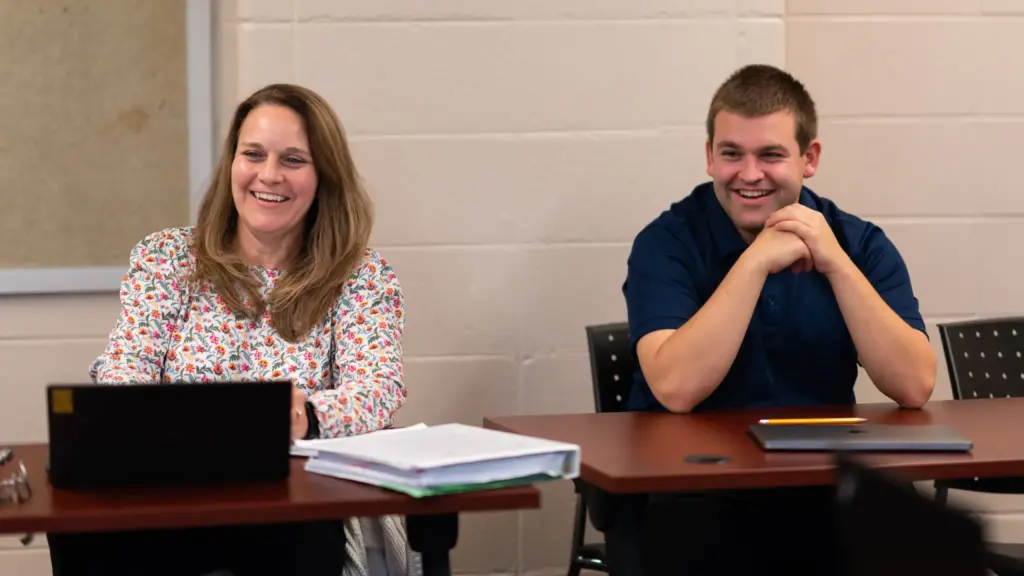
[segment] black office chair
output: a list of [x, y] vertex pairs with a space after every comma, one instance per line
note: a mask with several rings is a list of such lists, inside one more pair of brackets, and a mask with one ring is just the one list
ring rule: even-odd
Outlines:
[[[620, 412], [625, 403], [637, 364], [633, 358], [629, 341], [628, 326], [625, 322], [586, 326], [595, 408], [597, 412]], [[584, 543], [587, 521], [587, 511], [586, 500], [577, 482], [576, 487], [576, 508], [568, 576], [578, 576], [583, 569], [608, 572], [604, 543]]]
[[[954, 399], [1024, 397], [1024, 317], [1010, 317], [946, 323], [938, 325]], [[935, 482], [936, 500], [943, 503], [947, 502], [949, 489], [1006, 494], [1024, 494], [1024, 478], [1017, 477], [940, 480]], [[1018, 575], [1024, 576], [1024, 544], [987, 543], [992, 561], [990, 566], [999, 576]]]
[[632, 354], [627, 323], [612, 323], [586, 327], [591, 368], [592, 384], [596, 412], [618, 412], [623, 409], [638, 365]]

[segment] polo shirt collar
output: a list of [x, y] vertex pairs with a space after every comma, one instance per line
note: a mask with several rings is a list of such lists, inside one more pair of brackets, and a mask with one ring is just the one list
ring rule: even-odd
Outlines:
[[[705, 211], [710, 225], [712, 237], [719, 248], [721, 257], [724, 258], [736, 256], [747, 248], [747, 244], [737, 230], [715, 195], [712, 182], [708, 182], [697, 187], [710, 197], [705, 204]], [[816, 209], [816, 205], [808, 188], [804, 186], [801, 190], [799, 203], [811, 209]]]
[[747, 248], [747, 244], [736, 229], [730, 218], [721, 205], [714, 191], [713, 183], [709, 182], [700, 186], [706, 194], [705, 210], [713, 240], [719, 250], [719, 254], [722, 259], [736, 256]]

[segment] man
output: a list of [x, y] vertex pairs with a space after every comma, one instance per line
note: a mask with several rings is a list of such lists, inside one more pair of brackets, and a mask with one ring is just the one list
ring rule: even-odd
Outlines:
[[[715, 92], [707, 118], [707, 173], [713, 181], [700, 185], [643, 229], [634, 240], [624, 287], [632, 343], [640, 367], [627, 403], [628, 409], [688, 412], [754, 407], [853, 403], [858, 361], [881, 392], [905, 408], [921, 408], [934, 388], [935, 362], [906, 267], [899, 253], [879, 227], [846, 213], [802, 184], [817, 171], [821, 153], [814, 102], [801, 83], [784, 71], [765, 65], [750, 65], [737, 70]], [[647, 532], [652, 554], [679, 561], [677, 573], [700, 574], [763, 573], [772, 557], [790, 573], [830, 573], [834, 559], [828, 528], [829, 491], [791, 488], [652, 499]], [[751, 561], [755, 549], [769, 555]]]

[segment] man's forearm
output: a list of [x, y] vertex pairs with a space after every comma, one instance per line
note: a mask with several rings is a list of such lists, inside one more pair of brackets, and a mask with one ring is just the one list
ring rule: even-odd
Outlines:
[[930, 397], [934, 387], [936, 365], [933, 351], [924, 334], [910, 326], [892, 310], [852, 261], [846, 261], [829, 278], [839, 306], [858, 353], [859, 359], [873, 382], [881, 392], [902, 406], [914, 408], [922, 406]]
[[[728, 373], [742, 342], [767, 275], [741, 256], [715, 292], [693, 317], [661, 343], [650, 357], [653, 361], [643, 368], [653, 394], [662, 404], [674, 412], [688, 412], [712, 393]], [[644, 350], [638, 349], [639, 353], [644, 354]]]

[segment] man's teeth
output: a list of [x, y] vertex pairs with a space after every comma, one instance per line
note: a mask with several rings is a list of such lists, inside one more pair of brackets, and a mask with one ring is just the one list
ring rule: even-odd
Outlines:
[[762, 197], [770, 194], [773, 190], [737, 190], [738, 194], [743, 197], [753, 199]]
[[261, 200], [271, 202], [284, 202], [287, 198], [282, 196], [264, 193], [256, 192], [252, 192], [255, 197]]

